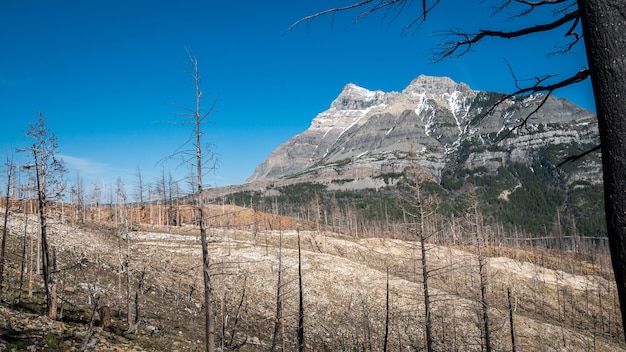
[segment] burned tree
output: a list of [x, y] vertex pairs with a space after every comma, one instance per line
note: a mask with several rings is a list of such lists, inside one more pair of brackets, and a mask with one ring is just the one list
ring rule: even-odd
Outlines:
[[212, 294], [210, 264], [210, 255], [208, 246], [207, 229], [203, 190], [204, 190], [203, 177], [217, 168], [217, 156], [212, 149], [212, 144], [203, 139], [203, 125], [209, 122], [208, 117], [213, 113], [216, 101], [205, 111], [202, 104], [204, 95], [201, 86], [201, 77], [197, 58], [188, 51], [192, 72], [191, 71], [194, 87], [194, 107], [181, 107], [185, 120], [178, 124], [193, 125], [193, 132], [191, 136], [170, 158], [176, 158], [183, 164], [190, 168], [193, 182], [194, 204], [197, 222], [199, 226], [202, 251], [202, 267], [204, 287], [205, 327], [205, 350], [211, 352], [215, 351], [215, 327], [213, 307], [211, 300]]
[[10, 196], [11, 184], [14, 172], [14, 164], [12, 159], [7, 158], [6, 164], [7, 170], [7, 177], [6, 198], [4, 218], [3, 227], [2, 237], [0, 251], [0, 295], [2, 292], [3, 288], [5, 269], [4, 271], [6, 256], [5, 258], [6, 247], [6, 243], [8, 228], [7, 230], [10, 205]]
[[48, 221], [50, 202], [61, 197], [65, 187], [63, 176], [65, 169], [63, 161], [57, 158], [58, 150], [56, 135], [49, 130], [45, 123], [42, 112], [40, 113], [38, 121], [30, 125], [26, 135], [35, 140], [32, 146], [24, 150], [32, 154], [36, 180], [38, 210], [40, 223], [42, 259], [42, 268], [46, 298], [47, 316], [52, 319], [57, 319], [57, 297], [56, 262], [55, 252], [48, 240], [49, 231]]

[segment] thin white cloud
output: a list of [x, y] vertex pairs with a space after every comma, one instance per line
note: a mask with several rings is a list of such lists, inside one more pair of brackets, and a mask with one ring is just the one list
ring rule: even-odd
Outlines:
[[81, 177], [90, 178], [101, 178], [105, 176], [108, 172], [110, 168], [108, 165], [94, 161], [90, 159], [81, 158], [62, 154], [58, 154], [59, 158], [63, 159], [68, 169], [71, 173], [73, 171], [78, 173]]

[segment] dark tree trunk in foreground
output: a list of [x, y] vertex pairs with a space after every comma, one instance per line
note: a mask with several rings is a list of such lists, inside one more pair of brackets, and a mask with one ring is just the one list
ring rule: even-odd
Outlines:
[[626, 322], [626, 104], [626, 28], [626, 0], [578, 0], [592, 84], [594, 92], [601, 143], [604, 183], [606, 217], [608, 237], [616, 283], [621, 307], [622, 322]]

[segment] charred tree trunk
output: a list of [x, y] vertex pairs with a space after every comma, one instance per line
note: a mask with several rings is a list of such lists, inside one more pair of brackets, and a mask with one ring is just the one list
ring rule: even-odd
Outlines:
[[297, 334], [298, 344], [298, 352], [305, 352], [304, 325], [304, 313], [303, 296], [302, 273], [302, 268], [301, 249], [300, 232], [299, 229], [297, 234], [298, 238], [298, 273], [299, 295], [299, 299], [298, 322]]
[[490, 327], [487, 297], [487, 285], [486, 262], [482, 249], [486, 241], [481, 240], [482, 219], [479, 214], [477, 204], [475, 208], [476, 224], [476, 236], [477, 256], [479, 273], [480, 287], [480, 304], [482, 316], [481, 327], [483, 335], [485, 351], [492, 352], [490, 332]]
[[421, 254], [421, 263], [423, 279], [423, 290], [425, 310], [425, 322], [426, 344], [426, 350], [429, 352], [433, 351], [432, 324], [429, 287], [429, 275], [426, 254], [426, 249], [424, 221], [421, 205], [420, 202], [420, 208], [421, 226], [419, 238], [420, 238]]
[[[270, 351], [274, 351], [277, 344], [278, 334], [280, 333], [282, 325], [282, 261], [282, 231], [279, 236], [279, 247], [278, 270], [277, 292], [276, 295], [276, 313], [274, 327], [274, 332]], [[284, 349], [284, 343], [281, 343], [281, 351], [285, 350]]]
[[38, 149], [34, 147], [33, 152], [35, 164], [37, 188], [39, 217], [40, 221], [41, 239], [41, 249], [43, 258], [42, 262], [43, 266], [42, 271], [43, 271], [45, 291], [46, 295], [47, 314], [50, 319], [55, 320], [57, 319], [56, 284], [54, 274], [51, 269], [54, 267], [53, 259], [50, 252], [47, 236], [46, 201], [45, 180], [41, 178], [46, 174], [39, 169], [43, 167], [38, 157]]
[[202, 157], [206, 157], [203, 152], [201, 138], [202, 135], [201, 126], [203, 119], [206, 115], [201, 113], [201, 108], [202, 92], [200, 88], [200, 75], [197, 61], [194, 57], [190, 57], [192, 61], [195, 87], [195, 100], [196, 104], [193, 115], [194, 119], [195, 133], [196, 174], [197, 190], [197, 206], [203, 261], [204, 302], [205, 306], [205, 347], [207, 352], [215, 352], [215, 332], [214, 315], [211, 300], [212, 291], [210, 269], [210, 260], [207, 237], [207, 228], [205, 220], [203, 200], [203, 168], [204, 163]]
[[389, 275], [389, 268], [387, 265], [386, 272], [386, 299], [385, 322], [385, 332], [383, 346], [383, 352], [387, 352], [388, 345], [389, 327], [390, 320], [389, 316], [390, 306], [390, 298]]
[[10, 192], [12, 171], [13, 171], [12, 163], [7, 163], [8, 170], [7, 175], [6, 201], [4, 219], [2, 238], [0, 252], [0, 294], [2, 293], [4, 281], [4, 265], [5, 261], [6, 245], [7, 229], [10, 204]]
[[135, 292], [133, 304], [134, 304], [134, 319], [130, 323], [127, 329], [123, 334], [136, 334], [138, 330], [141, 318], [140, 301], [141, 296], [144, 294], [145, 270], [142, 270], [139, 274], [137, 285]]
[[[626, 3], [622, 0], [578, 0], [589, 67], [596, 105], [602, 154], [605, 205], [608, 237], [616, 284], [621, 308], [622, 322], [626, 321], [626, 197], [624, 193], [626, 189], [626, 110], [623, 105], [626, 98], [626, 37], [622, 34], [626, 32]], [[626, 329], [624, 329], [624, 337], [626, 340]]]
[[511, 291], [510, 286], [507, 290], [508, 305], [509, 313], [509, 320], [510, 332], [512, 348], [512, 352], [516, 352], [515, 332], [514, 327], [514, 320], [513, 315], [514, 311], [511, 298]]

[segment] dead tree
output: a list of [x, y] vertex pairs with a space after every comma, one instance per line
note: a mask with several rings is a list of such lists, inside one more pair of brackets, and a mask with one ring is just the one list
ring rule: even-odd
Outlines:
[[431, 307], [431, 298], [429, 288], [430, 269], [428, 263], [427, 256], [426, 241], [430, 236], [426, 229], [427, 205], [430, 201], [423, 198], [421, 184], [427, 180], [427, 176], [419, 166], [415, 163], [415, 152], [409, 153], [410, 165], [405, 171], [406, 176], [402, 184], [409, 191], [402, 193], [403, 201], [407, 204], [403, 205], [403, 210], [406, 215], [415, 220], [407, 223], [410, 228], [409, 231], [416, 235], [420, 243], [420, 260], [422, 276], [422, 288], [424, 307], [424, 324], [426, 344], [426, 351], [433, 352], [432, 314]]
[[[279, 333], [281, 333], [283, 328], [282, 315], [283, 286], [282, 273], [283, 269], [282, 262], [282, 230], [279, 235], [279, 245], [278, 266], [277, 273], [278, 277], [277, 282], [276, 305], [276, 312], [274, 324], [274, 332], [270, 351], [274, 351], [276, 347]], [[284, 349], [284, 342], [281, 342], [281, 351], [285, 350]]]
[[[604, 195], [609, 244], [621, 308], [622, 323], [626, 325], [626, 216], [626, 198], [622, 197], [626, 189], [626, 124], [626, 111], [623, 104], [626, 93], [626, 41], [623, 34], [626, 30], [626, 2], [619, 0], [578, 0], [580, 13], [596, 106], [600, 133], [604, 180]], [[626, 329], [622, 330], [626, 340]]]
[[27, 258], [27, 247], [28, 237], [27, 233], [28, 221], [28, 216], [24, 213], [24, 231], [23, 242], [22, 255], [20, 275], [19, 283], [18, 296], [17, 302], [21, 302], [21, 297], [23, 288], [24, 278], [24, 274], [27, 267], [30, 272], [31, 269], [29, 265], [28, 268], [26, 262]]
[[299, 297], [298, 320], [297, 334], [298, 346], [298, 352], [304, 352], [306, 348], [305, 342], [304, 325], [304, 310], [303, 295], [302, 272], [302, 266], [301, 247], [300, 232], [298, 228], [297, 232], [298, 240], [298, 285]]
[[383, 352], [387, 352], [389, 332], [390, 316], [390, 298], [389, 275], [389, 268], [387, 265], [386, 270], [386, 288], [385, 311], [385, 332], [383, 344]]
[[[122, 233], [124, 234], [126, 241], [126, 253], [123, 261], [120, 259], [120, 269], [118, 275], [118, 282], [121, 281], [121, 274], [124, 274], [126, 290], [127, 322], [128, 327], [127, 331], [133, 331], [133, 327], [134, 323], [137, 319], [133, 317], [132, 285], [131, 280], [132, 274], [130, 266], [131, 258], [131, 247], [130, 232], [127, 215], [127, 199], [122, 180], [118, 177], [116, 188], [116, 213], [120, 213], [115, 216], [115, 218], [120, 220], [118, 221], [119, 231], [118, 240], [122, 237]], [[120, 245], [120, 257], [121, 259], [122, 250]], [[121, 283], [117, 285], [121, 289]]]
[[482, 338], [486, 352], [492, 352], [490, 330], [490, 326], [489, 305], [487, 299], [487, 284], [486, 261], [482, 249], [485, 245], [484, 235], [482, 232], [482, 216], [479, 211], [477, 202], [476, 200], [474, 205], [475, 229], [475, 233], [479, 278], [480, 294], [479, 301], [481, 316], [480, 323], [482, 335]]
[[202, 110], [203, 94], [201, 87], [201, 77], [197, 58], [188, 51], [188, 55], [191, 65], [194, 88], [194, 107], [180, 107], [185, 113], [181, 114], [187, 119], [177, 124], [190, 125], [194, 126], [192, 135], [169, 159], [176, 158], [183, 164], [189, 167], [192, 175], [194, 194], [194, 206], [197, 214], [196, 218], [199, 226], [202, 251], [202, 267], [204, 287], [205, 327], [205, 350], [211, 352], [215, 351], [215, 329], [214, 314], [211, 300], [212, 294], [210, 266], [210, 256], [207, 235], [207, 225], [204, 204], [204, 192], [203, 177], [209, 172], [215, 171], [217, 167], [217, 155], [213, 152], [211, 143], [202, 139], [204, 133], [202, 128], [204, 124], [208, 123], [208, 117], [214, 112], [215, 100], [207, 111]]
[[139, 209], [138, 212], [138, 224], [141, 225], [142, 220], [145, 207], [144, 197], [145, 189], [143, 177], [141, 171], [138, 166], [135, 174], [137, 183], [136, 184], [136, 197], [135, 201], [138, 202]]
[[507, 296], [509, 315], [509, 321], [510, 333], [512, 348], [512, 352], [516, 352], [515, 332], [514, 327], [514, 316], [513, 318], [514, 309], [512, 304], [511, 295], [511, 290], [509, 286], [507, 289]]
[[58, 147], [55, 134], [50, 132], [44, 121], [43, 115], [41, 112], [37, 123], [30, 125], [27, 136], [35, 140], [34, 144], [28, 149], [32, 154], [34, 166], [37, 191], [37, 200], [41, 234], [41, 244], [44, 282], [46, 297], [47, 314], [50, 319], [57, 320], [57, 282], [54, 268], [56, 264], [54, 254], [48, 239], [48, 230], [47, 215], [50, 201], [59, 198], [64, 190], [63, 174], [65, 170], [63, 162], [56, 157]]
[[146, 290], [144, 286], [145, 286], [145, 269], [138, 274], [137, 285], [135, 290], [134, 299], [132, 303], [132, 307], [134, 307], [134, 319], [130, 323], [127, 329], [123, 334], [136, 334], [141, 320], [140, 300]]
[[6, 248], [6, 241], [8, 229], [7, 230], [10, 205], [10, 195], [11, 185], [14, 168], [13, 161], [7, 158], [6, 164], [7, 168], [7, 177], [6, 198], [4, 220], [2, 236], [0, 251], [0, 294], [2, 293], [4, 281], [4, 266], [6, 258], [5, 256]]

